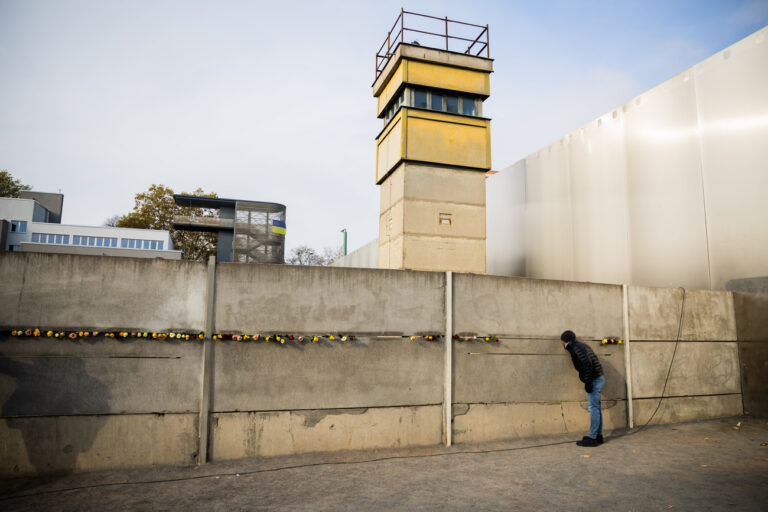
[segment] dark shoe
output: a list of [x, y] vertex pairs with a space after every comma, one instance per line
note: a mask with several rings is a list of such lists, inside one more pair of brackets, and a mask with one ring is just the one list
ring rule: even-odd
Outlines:
[[595, 447], [599, 444], [597, 440], [586, 436], [580, 441], [575, 442], [578, 446], [589, 447]]
[[604, 440], [604, 439], [602, 434], [598, 434], [596, 438], [596, 441], [598, 445], [603, 444]]

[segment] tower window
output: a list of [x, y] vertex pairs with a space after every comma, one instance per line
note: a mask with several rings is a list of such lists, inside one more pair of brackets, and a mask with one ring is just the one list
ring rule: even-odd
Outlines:
[[470, 116], [475, 116], [475, 102], [472, 98], [463, 97], [462, 100], [462, 114]]
[[443, 95], [435, 93], [431, 93], [431, 97], [430, 104], [431, 109], [441, 111], [443, 110]]
[[446, 111], [450, 113], [458, 113], [459, 105], [459, 100], [458, 96], [446, 96]]
[[414, 108], [420, 108], [427, 109], [427, 91], [420, 90], [416, 90], [414, 93]]

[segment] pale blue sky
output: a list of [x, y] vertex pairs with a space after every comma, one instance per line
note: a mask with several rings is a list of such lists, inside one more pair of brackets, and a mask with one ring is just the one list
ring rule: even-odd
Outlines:
[[201, 187], [225, 197], [281, 202], [288, 206], [288, 248], [303, 244], [319, 248], [341, 244], [340, 228], [348, 228], [350, 250], [377, 237], [379, 195], [374, 181], [375, 137], [381, 128], [371, 93], [375, 53], [401, 8], [490, 26], [491, 57], [495, 59], [491, 98], [484, 104], [484, 114], [492, 119], [492, 157], [495, 170], [504, 167], [768, 24], [768, 0], [696, 1], [489, 2], [445, 1], [380, 2], [132, 1], [0, 1], [0, 166], [39, 190], [64, 192], [64, 224], [101, 224], [108, 216], [130, 212], [134, 194], [160, 182], [182, 192]]

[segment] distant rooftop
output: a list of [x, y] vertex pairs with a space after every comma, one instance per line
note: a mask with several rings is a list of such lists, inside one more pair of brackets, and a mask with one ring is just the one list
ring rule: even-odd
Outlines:
[[285, 211], [285, 206], [278, 203], [253, 201], [245, 200], [221, 198], [178, 194], [173, 194], [174, 200], [177, 205], [185, 207], [204, 208], [218, 209], [225, 208], [235, 208], [238, 203], [254, 205], [258, 205], [269, 208], [271, 205], [275, 211]]
[[478, 25], [450, 19], [446, 17], [442, 18], [402, 10], [376, 54], [375, 79], [379, 76], [394, 53], [396, 47], [401, 43], [405, 43], [475, 56], [490, 58], [489, 45], [489, 25]]

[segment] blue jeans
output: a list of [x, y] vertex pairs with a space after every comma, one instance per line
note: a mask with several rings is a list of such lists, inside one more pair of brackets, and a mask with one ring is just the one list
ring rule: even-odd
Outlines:
[[597, 435], [602, 435], [602, 428], [603, 424], [602, 420], [601, 401], [601, 394], [605, 381], [605, 376], [600, 376], [592, 381], [592, 392], [587, 394], [588, 398], [588, 409], [590, 416], [590, 429], [589, 438], [596, 439]]

